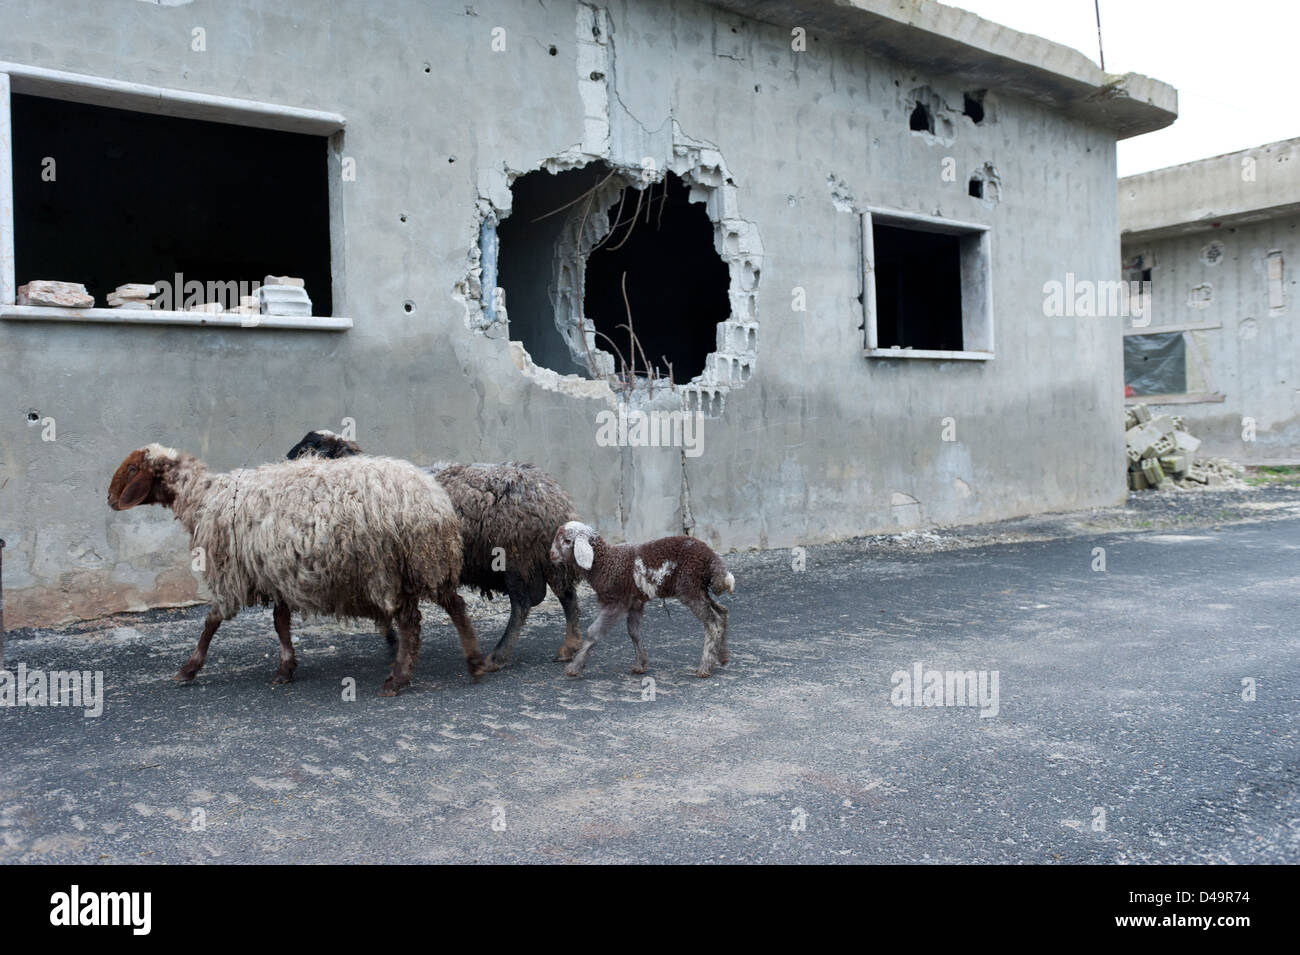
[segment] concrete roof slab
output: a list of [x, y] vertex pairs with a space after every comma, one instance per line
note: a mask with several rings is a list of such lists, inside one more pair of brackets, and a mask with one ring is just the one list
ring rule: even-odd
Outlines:
[[1140, 74], [1107, 74], [1078, 50], [983, 19], [969, 11], [926, 0], [709, 0], [710, 5], [760, 22], [802, 27], [857, 45], [876, 56], [913, 65], [919, 69], [968, 82], [972, 87], [989, 88], [1041, 102], [1070, 115], [1114, 132], [1120, 140], [1172, 125], [1177, 116], [1177, 92], [1172, 86]]

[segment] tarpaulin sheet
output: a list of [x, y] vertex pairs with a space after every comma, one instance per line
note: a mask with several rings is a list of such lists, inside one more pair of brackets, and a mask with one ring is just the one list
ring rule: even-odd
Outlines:
[[1136, 396], [1151, 395], [1182, 394], [1187, 392], [1186, 369], [1186, 346], [1183, 332], [1125, 336], [1124, 341], [1125, 383]]

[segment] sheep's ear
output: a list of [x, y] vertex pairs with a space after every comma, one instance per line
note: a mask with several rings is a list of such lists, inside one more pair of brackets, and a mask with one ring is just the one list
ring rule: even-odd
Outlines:
[[118, 500], [118, 510], [124, 510], [136, 506], [144, 502], [152, 489], [155, 477], [152, 471], [146, 468], [137, 474], [124, 488]]
[[574, 542], [574, 554], [577, 565], [585, 570], [590, 570], [593, 564], [594, 554], [589, 540], [585, 537], [580, 536]]

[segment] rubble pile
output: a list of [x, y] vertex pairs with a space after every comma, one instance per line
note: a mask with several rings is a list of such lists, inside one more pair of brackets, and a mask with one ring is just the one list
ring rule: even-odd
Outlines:
[[1200, 440], [1188, 432], [1181, 416], [1159, 415], [1153, 416], [1147, 406], [1139, 404], [1125, 410], [1126, 449], [1128, 464], [1128, 483], [1131, 490], [1157, 489], [1162, 490], [1235, 487], [1243, 487], [1244, 467], [1223, 458], [1202, 458], [1194, 456], [1201, 444]]
[[135, 310], [148, 310], [153, 308], [154, 304], [153, 296], [158, 292], [157, 284], [151, 283], [128, 283], [119, 286], [108, 295], [108, 307]]
[[305, 281], [299, 277], [267, 275], [258, 291], [261, 314], [284, 316], [310, 316], [312, 312], [312, 303], [305, 290]]

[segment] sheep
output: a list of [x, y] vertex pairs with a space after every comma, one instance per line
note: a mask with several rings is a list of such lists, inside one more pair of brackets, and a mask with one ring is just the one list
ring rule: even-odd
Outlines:
[[564, 672], [571, 677], [581, 676], [593, 647], [626, 614], [627, 628], [636, 655], [632, 673], [643, 674], [649, 664], [639, 636], [645, 605], [650, 599], [676, 597], [703, 622], [706, 636], [702, 659], [696, 675], [704, 679], [711, 676], [714, 665], [727, 665], [730, 656], [727, 644], [728, 609], [712, 597], [710, 590], [720, 594], [734, 592], [735, 580], [718, 554], [700, 540], [685, 536], [666, 537], [639, 544], [608, 545], [589, 525], [571, 520], [557, 529], [550, 550], [550, 560], [570, 568], [595, 589], [599, 604], [599, 616], [587, 631], [586, 639]]
[[281, 650], [275, 684], [291, 682], [297, 663], [290, 635], [291, 612], [372, 619], [384, 627], [396, 621], [400, 635], [396, 659], [379, 695], [392, 696], [409, 684], [420, 647], [420, 597], [429, 597], [445, 609], [458, 631], [469, 671], [476, 680], [485, 669], [477, 637], [457, 589], [461, 563], [460, 523], [444, 489], [408, 462], [380, 457], [284, 462], [214, 474], [197, 457], [152, 443], [127, 455], [111, 480], [107, 504], [116, 511], [153, 503], [170, 508], [189, 534], [203, 561], [199, 567], [213, 599], [196, 649], [174, 678], [190, 683], [206, 660], [209, 645], [220, 623], [252, 604], [272, 604]]
[[[569, 662], [581, 644], [576, 578], [567, 568], [550, 562], [548, 554], [554, 529], [578, 517], [571, 498], [550, 475], [533, 465], [509, 462], [498, 464], [437, 464], [428, 470], [447, 491], [461, 520], [463, 537], [462, 583], [478, 589], [485, 597], [504, 592], [510, 598], [511, 612], [504, 633], [484, 664], [487, 670], [496, 671], [508, 663], [530, 610], [544, 599], [548, 584], [558, 599], [566, 617], [566, 637], [555, 659]], [[362, 454], [357, 444], [323, 429], [310, 432], [287, 453], [291, 460], [308, 453], [330, 458]]]

